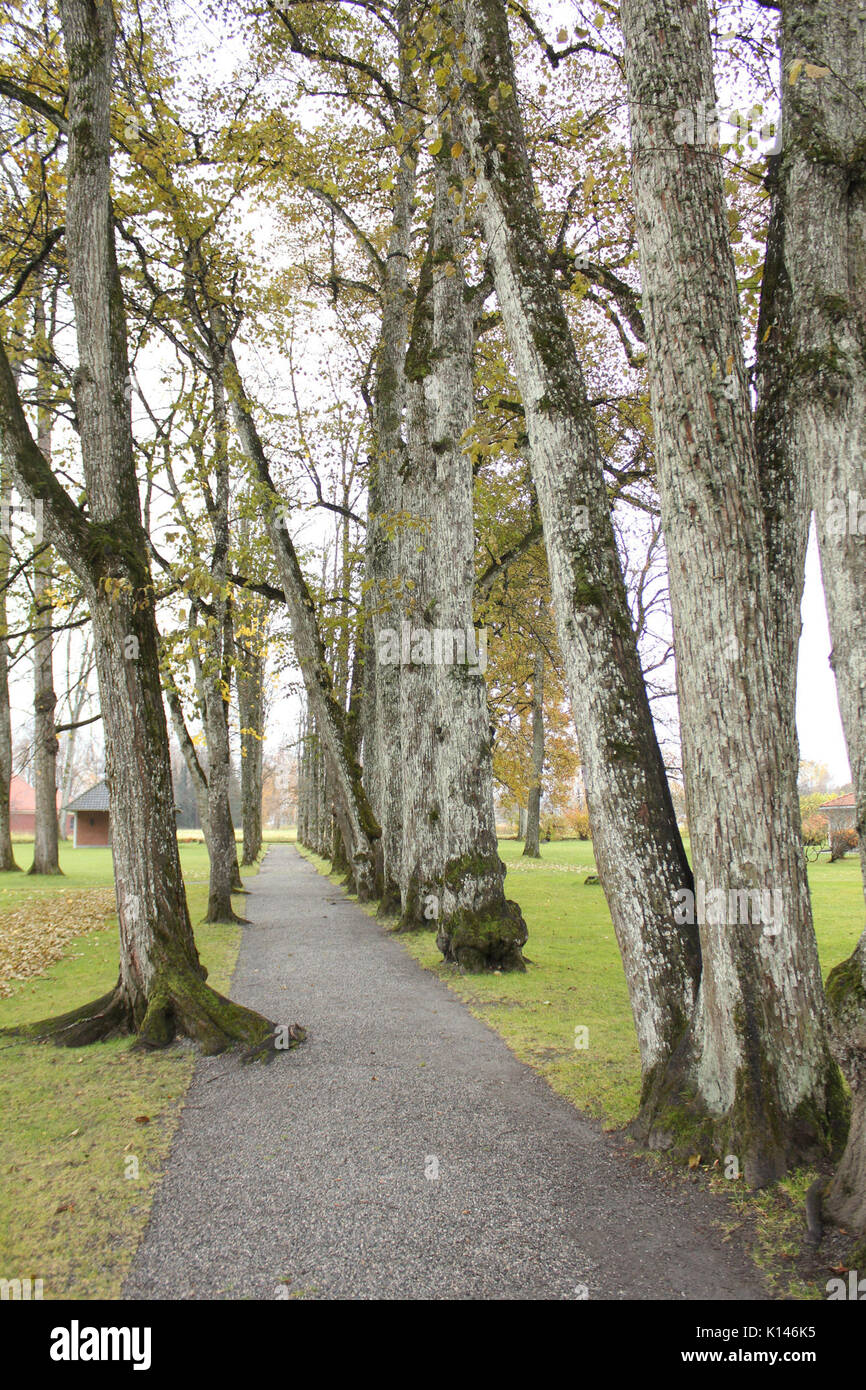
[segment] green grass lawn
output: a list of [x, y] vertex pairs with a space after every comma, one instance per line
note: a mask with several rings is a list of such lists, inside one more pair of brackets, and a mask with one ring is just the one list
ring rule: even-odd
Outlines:
[[[0, 1111], [6, 1118], [0, 1138], [0, 1277], [43, 1278], [45, 1298], [116, 1298], [147, 1219], [156, 1183], [178, 1122], [183, 1097], [192, 1076], [193, 1054], [187, 1045], [157, 1054], [140, 1054], [131, 1049], [131, 1040], [116, 1040], [79, 1050], [0, 1039]], [[76, 937], [68, 954], [37, 979], [23, 981], [12, 998], [0, 1000], [0, 1027], [61, 1013], [109, 990], [118, 975], [116, 919], [104, 929]], [[203, 844], [181, 843], [180, 854], [197, 942], [212, 985], [225, 992], [235, 963], [240, 936], [237, 925], [199, 926], [207, 905], [207, 854]], [[113, 881], [110, 849], [75, 849], [61, 845], [62, 877], [29, 877], [22, 873], [0, 873], [0, 912], [34, 896], [110, 885]], [[17, 844], [15, 857], [24, 868], [32, 861], [32, 845]], [[237, 897], [234, 908], [242, 915], [244, 897]]]

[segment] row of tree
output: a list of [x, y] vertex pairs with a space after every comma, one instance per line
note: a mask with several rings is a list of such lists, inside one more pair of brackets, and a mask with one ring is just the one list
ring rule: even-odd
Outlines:
[[[37, 66], [23, 40], [0, 90], [67, 145], [63, 245], [78, 346], [74, 409], [84, 487], [76, 501], [30, 427], [8, 353], [0, 355], [0, 419], [15, 484], [42, 503], [52, 545], [79, 580], [91, 615], [113, 797], [122, 973], [113, 995], [54, 1026], [69, 1041], [130, 1027], [152, 1046], [185, 1031], [210, 1047], [265, 1040], [271, 1025], [208, 991], [191, 936], [177, 857], [161, 679], [166, 644], [193, 666], [207, 743], [208, 773], [200, 772], [216, 909], [227, 912], [238, 866], [225, 789], [226, 691], [233, 648], [277, 606], [288, 615], [310, 721], [298, 778], [317, 789], [303, 835], [342, 861], [360, 897], [377, 898], [408, 928], [435, 923], [442, 955], [466, 969], [522, 969], [526, 922], [504, 893], [493, 812], [493, 744], [481, 652], [487, 611], [531, 634], [533, 702], [543, 705], [546, 650], [570, 700], [598, 864], [623, 960], [640, 1046], [643, 1086], [636, 1131], [651, 1142], [733, 1154], [756, 1185], [847, 1144], [828, 1202], [837, 1217], [866, 1228], [866, 937], [823, 989], [800, 835], [794, 702], [799, 606], [810, 513], [816, 518], [839, 692], [865, 855], [863, 565], [859, 528], [838, 534], [835, 503], [863, 486], [864, 42], [856, 0], [784, 0], [777, 26], [770, 5], [739, 5], [748, 80], [775, 49], [781, 75], [782, 143], [766, 167], [745, 138], [723, 154], [699, 117], [717, 106], [710, 18], [705, 0], [622, 0], [548, 40], [543, 18], [504, 0], [213, 7], [226, 39], [244, 45], [233, 80], [186, 82], [169, 57], [175, 12], [61, 0], [62, 46], [48, 23]], [[360, 416], [332, 396], [327, 419], [309, 420], [292, 353], [309, 309], [331, 305], [320, 354], [354, 361]], [[654, 708], [667, 699], [665, 631], [654, 624], [652, 565], [664, 537], [691, 854], [682, 843]], [[129, 391], [129, 324], [140, 342], [170, 344], [175, 365], [147, 441], [135, 441]], [[711, 889], [781, 902], [779, 931], [681, 914], [682, 895]], [[299, 474], [338, 520], [333, 569], [315, 581], [300, 545]], [[158, 632], [153, 565], [184, 592], [184, 617], [168, 643]], [[292, 429], [256, 370], [255, 353], [275, 355], [295, 397]], [[168, 560], [157, 541], [156, 456], [181, 546]], [[326, 499], [314, 457], [338, 458], [342, 490]], [[639, 572], [622, 534], [648, 518]], [[567, 75], [547, 103], [537, 63]], [[231, 511], [249, 518], [247, 555], [232, 532]], [[183, 746], [182, 711], [170, 682], [166, 701]], [[614, 113], [623, 101], [629, 112], [630, 159]], [[172, 482], [178, 437], [190, 467]], [[286, 254], [269, 261], [263, 225]], [[854, 1093], [850, 1130], [840, 1064]], [[187, 514], [193, 488], [204, 498], [201, 516]], [[494, 692], [512, 678], [500, 659]]]

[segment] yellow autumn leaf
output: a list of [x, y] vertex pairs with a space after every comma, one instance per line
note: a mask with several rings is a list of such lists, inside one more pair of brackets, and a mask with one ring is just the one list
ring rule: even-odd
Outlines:
[[789, 75], [789, 84], [791, 85], [795, 84], [804, 68], [805, 64], [803, 59], [796, 59], [792, 66]]
[[567, 29], [563, 28], [558, 31], [557, 36], [557, 43], [563, 44], [567, 41], [568, 35]]
[[443, 146], [443, 140], [440, 136], [429, 146], [429, 152], [432, 157], [436, 157], [440, 153]]
[[810, 63], [805, 63], [805, 73], [807, 77], [814, 79], [819, 79], [824, 77], [830, 75], [830, 69], [825, 67]]
[[696, 1168], [700, 1163], [701, 1159], [701, 1155], [698, 1154], [689, 1156], [688, 1161], [688, 1165], [690, 1169]]
[[463, 152], [463, 145], [458, 141], [451, 146], [451, 155], [454, 160], [459, 159]]

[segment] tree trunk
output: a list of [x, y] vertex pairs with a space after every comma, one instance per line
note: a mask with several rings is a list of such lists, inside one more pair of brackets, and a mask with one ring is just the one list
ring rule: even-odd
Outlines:
[[582, 374], [540, 224], [522, 122], [514, 94], [516, 84], [504, 0], [472, 0], [466, 5], [467, 65], [477, 80], [464, 83], [465, 136], [482, 201], [480, 213], [495, 285], [525, 412], [532, 470], [540, 503], [558, 633], [581, 750], [598, 866], [624, 962], [641, 1055], [645, 1095], [657, 1071], [678, 1044], [693, 1009], [699, 970], [697, 932], [676, 922], [673, 889], [691, 882], [646, 696], [613, 529], [598, 440]]
[[[33, 576], [34, 614], [33, 667], [34, 679], [34, 786], [35, 790], [34, 855], [30, 873], [36, 875], [60, 874], [57, 817], [57, 761], [58, 743], [55, 726], [56, 696], [53, 677], [52, 584], [52, 569], [50, 548], [35, 555]], [[41, 274], [35, 285], [34, 320], [38, 360], [37, 367], [37, 385], [39, 400], [37, 418], [37, 445], [50, 465], [52, 436], [50, 408], [47, 403], [51, 384], [51, 374], [42, 361], [51, 345], [46, 321]]]
[[309, 796], [308, 742], [309, 732], [309, 716], [308, 709], [304, 708], [298, 746], [298, 795], [297, 818], [297, 838], [300, 843], [308, 847]]
[[[379, 660], [384, 630], [399, 627], [401, 555], [406, 540], [401, 523], [401, 473], [406, 457], [404, 418], [406, 403], [405, 358], [408, 344], [410, 293], [408, 272], [412, 249], [413, 200], [416, 183], [416, 156], [408, 147], [395, 169], [391, 234], [380, 277], [381, 327], [377, 352], [374, 406], [374, 440], [368, 489], [368, 509], [365, 545], [365, 602], [367, 611], [365, 661], [366, 683], [364, 749], [365, 778], [382, 831], [382, 885], [380, 913], [394, 911], [401, 903], [401, 882], [405, 882], [403, 855], [405, 814], [403, 804], [403, 752], [401, 740], [401, 664]], [[398, 11], [401, 93], [407, 103], [417, 100], [416, 81], [406, 54], [412, 39], [412, 5], [400, 0]]]
[[54, 713], [56, 702], [53, 677], [53, 641], [51, 620], [52, 606], [51, 595], [52, 577], [50, 552], [46, 551], [35, 559], [33, 584], [34, 594], [35, 628], [33, 652], [34, 682], [34, 785], [35, 789], [34, 856], [30, 874], [60, 874], [58, 840], [56, 766], [58, 746]]
[[543, 684], [544, 666], [543, 653], [540, 648], [536, 653], [532, 684], [532, 762], [531, 769], [532, 779], [529, 791], [525, 835], [525, 844], [523, 853], [525, 857], [540, 858], [540, 810], [542, 795], [542, 777], [545, 751], [544, 739]]
[[216, 1052], [240, 1040], [258, 1049], [273, 1045], [273, 1026], [261, 1016], [229, 1001], [206, 987], [190, 924], [175, 832], [169, 744], [161, 693], [153, 592], [135, 472], [129, 402], [126, 334], [121, 287], [115, 259], [109, 181], [111, 63], [116, 33], [112, 7], [89, 0], [62, 0], [61, 15], [69, 71], [67, 193], [67, 250], [79, 352], [76, 397], [89, 517], [65, 493], [30, 435], [5, 353], [0, 350], [0, 416], [19, 486], [42, 501], [52, 542], [82, 580], [91, 613], [105, 737], [121, 952], [119, 981], [112, 993], [61, 1018], [33, 1024], [19, 1031], [73, 1046], [133, 1029], [144, 1047], [165, 1047], [178, 1033], [194, 1038], [206, 1052]]
[[[862, 173], [866, 134], [866, 33], [861, 5], [855, 0], [787, 0], [782, 7], [781, 43], [783, 144], [777, 177], [785, 218], [783, 267], [791, 303], [791, 323], [782, 325], [779, 374], [792, 382], [787, 421], [794, 453], [801, 467], [814, 511], [833, 651], [832, 658], [855, 795], [863, 884], [866, 891], [866, 465], [866, 296], [866, 187]], [[827, 983], [834, 1053], [851, 1086], [853, 1106], [847, 1146], [825, 1199], [825, 1213], [850, 1230], [866, 1235], [866, 932], [850, 958], [831, 973]]]
[[242, 865], [253, 865], [257, 860], [262, 848], [262, 787], [264, 720], [264, 654], [254, 645], [255, 637], [242, 646], [240, 661], [237, 670], [237, 684], [241, 747], [241, 775], [243, 842]]
[[[7, 611], [7, 586], [10, 567], [10, 537], [0, 528], [0, 872], [14, 871], [19, 867], [15, 862], [11, 836], [10, 794], [13, 771], [13, 758], [8, 677], [8, 644], [5, 636], [8, 630]], [[4, 449], [0, 462], [0, 515], [11, 518], [10, 490]]]
[[474, 550], [473, 469], [462, 442], [474, 415], [473, 383], [474, 325], [463, 273], [463, 212], [457, 163], [445, 148], [437, 159], [429, 254], [421, 271], [406, 367], [409, 441], [403, 472], [403, 514], [407, 519], [401, 554], [401, 579], [413, 606], [405, 612], [413, 632], [409, 663], [401, 657], [402, 709], [410, 714], [402, 729], [404, 792], [403, 925], [437, 924], [437, 944], [447, 960], [471, 971], [524, 968], [521, 949], [528, 933], [518, 906], [504, 898], [504, 869], [498, 856], [493, 803], [491, 752], [486, 686], [481, 668], [473, 614]]
[[715, 105], [708, 11], [703, 1], [685, 8], [676, 0], [624, 0], [621, 7], [630, 109], [634, 187], [659, 489], [667, 552], [694, 877], [707, 898], [690, 903], [700, 926], [703, 967], [700, 999], [690, 1038], [660, 1086], [652, 1134], [659, 1143], [690, 1114], [705, 1149], [737, 1154], [749, 1182], [759, 1186], [780, 1177], [789, 1165], [824, 1153], [841, 1119], [839, 1080], [828, 1051], [823, 994], [799, 832], [796, 774], [785, 702], [776, 677], [771, 598], [761, 496], [719, 153], [676, 142], [676, 111]]
[[215, 476], [214, 507], [211, 519], [214, 541], [211, 563], [211, 601], [213, 622], [209, 627], [201, 664], [197, 668], [200, 700], [203, 706], [208, 765], [208, 795], [211, 838], [209, 901], [205, 920], [209, 922], [239, 921], [231, 902], [232, 890], [242, 889], [237, 862], [237, 846], [230, 806], [231, 759], [228, 721], [230, 692], [232, 636], [226, 593], [227, 561], [230, 541], [229, 524], [230, 488], [228, 446], [228, 420], [222, 369], [217, 366], [211, 377], [214, 415], [215, 441], [213, 468]]

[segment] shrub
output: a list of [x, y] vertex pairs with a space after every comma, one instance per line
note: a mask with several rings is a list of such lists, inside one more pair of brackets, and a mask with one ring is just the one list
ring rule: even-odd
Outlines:
[[857, 831], [853, 829], [842, 829], [833, 832], [830, 838], [831, 852], [831, 862], [842, 858], [849, 850], [856, 849], [859, 844], [859, 837]]
[[828, 829], [828, 822], [825, 816], [812, 815], [805, 818], [802, 823], [802, 836], [804, 845], [823, 845], [827, 839]]
[[566, 833], [579, 839], [585, 841], [590, 839], [590, 830], [588, 813], [576, 806], [566, 808], [562, 815], [561, 819]]

